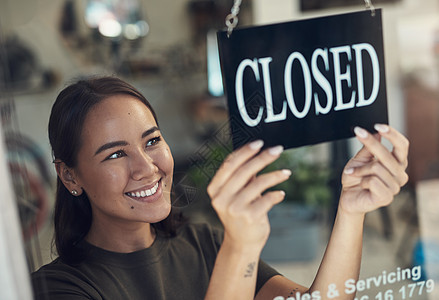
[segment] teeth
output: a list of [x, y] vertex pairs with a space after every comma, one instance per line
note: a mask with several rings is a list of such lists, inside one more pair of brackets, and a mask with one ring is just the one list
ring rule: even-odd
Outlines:
[[157, 191], [159, 183], [158, 181], [151, 189], [144, 190], [139, 192], [131, 193], [127, 193], [129, 196], [134, 197], [142, 197], [154, 195]]

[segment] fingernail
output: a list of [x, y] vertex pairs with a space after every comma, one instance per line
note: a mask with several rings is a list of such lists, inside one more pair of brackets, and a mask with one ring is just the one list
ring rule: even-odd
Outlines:
[[284, 169], [283, 168], [282, 173], [289, 177], [290, 175], [291, 177], [292, 171], [288, 169]]
[[285, 191], [281, 190], [282, 191], [279, 191], [284, 198], [286, 194]]
[[274, 156], [279, 155], [283, 152], [284, 148], [284, 147], [280, 145], [278, 146], [273, 147], [268, 150], [269, 154], [273, 155]]
[[354, 131], [357, 136], [361, 138], [366, 138], [368, 136], [368, 132], [362, 128], [357, 126], [357, 127], [354, 128]]
[[249, 145], [249, 146], [252, 150], [256, 150], [261, 148], [262, 147], [264, 143], [263, 140], [256, 140], [252, 142]]
[[377, 132], [385, 133], [389, 132], [389, 126], [388, 126], [384, 124], [375, 124], [374, 126], [375, 130], [379, 131]]
[[344, 170], [344, 173], [348, 175], [353, 174], [354, 170], [354, 168], [348, 168]]

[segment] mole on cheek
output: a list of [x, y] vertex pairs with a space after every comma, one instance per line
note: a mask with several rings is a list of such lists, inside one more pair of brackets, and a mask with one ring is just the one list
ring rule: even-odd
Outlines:
[[134, 206], [131, 206], [131, 209], [134, 209]]

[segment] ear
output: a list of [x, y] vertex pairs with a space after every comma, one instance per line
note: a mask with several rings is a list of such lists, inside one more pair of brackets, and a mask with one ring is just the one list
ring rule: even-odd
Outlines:
[[63, 183], [64, 185], [71, 194], [75, 196], [78, 196], [82, 194], [83, 190], [82, 188], [76, 179], [75, 171], [71, 168], [67, 166], [64, 162], [60, 161], [61, 162], [56, 162], [55, 165], [56, 171], [58, 176]]

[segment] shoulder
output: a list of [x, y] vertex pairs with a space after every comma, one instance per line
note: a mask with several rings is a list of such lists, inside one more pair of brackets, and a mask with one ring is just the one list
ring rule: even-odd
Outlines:
[[84, 274], [76, 267], [64, 263], [58, 258], [52, 262], [43, 266], [39, 269], [31, 274], [32, 283], [35, 295], [35, 299], [47, 299], [51, 297], [63, 297], [63, 299], [75, 299], [75, 297], [89, 297], [95, 293], [94, 289], [88, 284]]
[[53, 261], [52, 262], [42, 266], [36, 271], [31, 274], [32, 279], [38, 279], [41, 277], [55, 277], [61, 274], [69, 274], [73, 271], [71, 270], [76, 270], [76, 268], [67, 264], [63, 262], [58, 258]]

